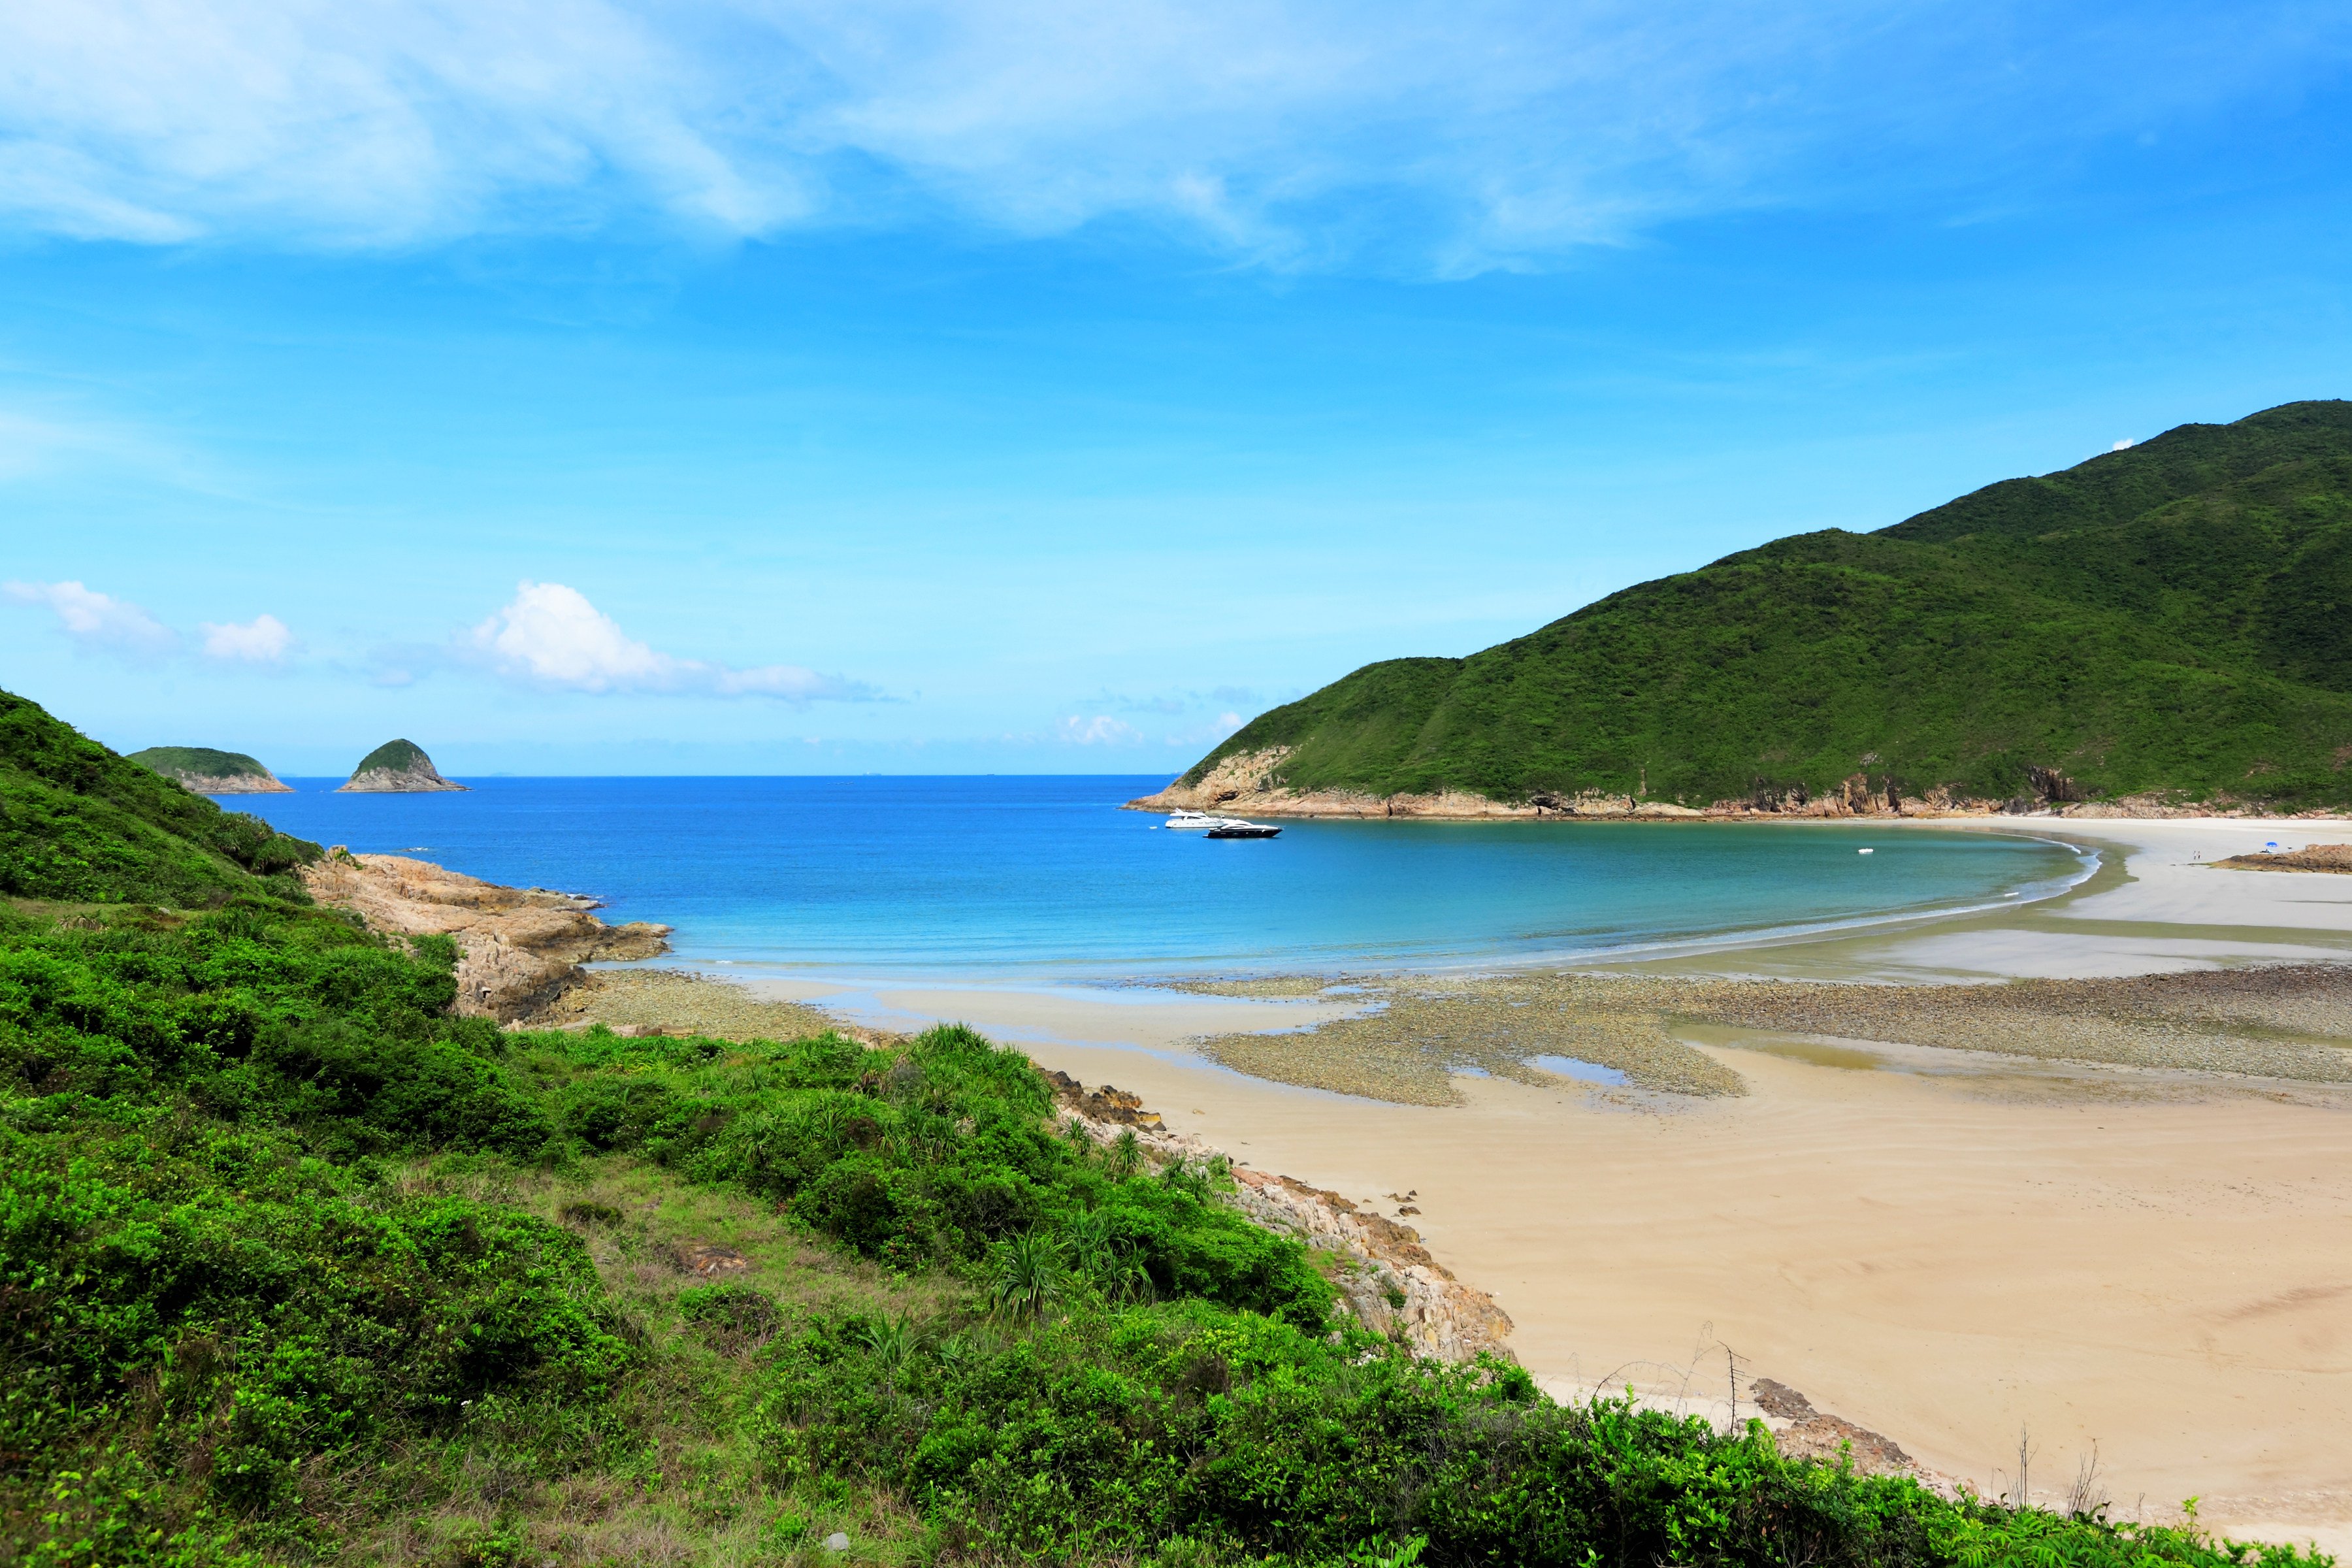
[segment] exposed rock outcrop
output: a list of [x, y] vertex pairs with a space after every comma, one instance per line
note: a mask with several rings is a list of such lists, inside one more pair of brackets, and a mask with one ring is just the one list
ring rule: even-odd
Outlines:
[[2029, 765], [2026, 771], [2029, 784], [2037, 799], [2044, 804], [2085, 802], [2090, 796], [2079, 783], [2057, 769]]
[[1949, 1491], [1948, 1479], [1920, 1466], [1892, 1439], [1817, 1409], [1799, 1391], [1769, 1378], [1757, 1378], [1751, 1384], [1751, 1394], [1773, 1432], [1781, 1453], [1834, 1464], [1848, 1458], [1856, 1471], [1864, 1475], [1906, 1476]]
[[405, 739], [390, 742], [372, 752], [358, 764], [348, 782], [338, 792], [385, 793], [464, 792], [467, 787], [443, 777], [425, 752]]
[[264, 765], [249, 755], [205, 748], [184, 747], [152, 747], [128, 755], [127, 759], [177, 783], [194, 794], [293, 793]]
[[2352, 844], [2307, 846], [2305, 849], [2277, 853], [2240, 855], [2218, 861], [2216, 865], [2235, 868], [2263, 870], [2326, 872], [2352, 874]]
[[548, 1004], [583, 978], [581, 963], [651, 957], [667, 951], [669, 927], [644, 922], [610, 927], [589, 913], [597, 900], [549, 889], [506, 888], [401, 856], [352, 854], [339, 847], [300, 871], [309, 891], [321, 904], [352, 910], [373, 931], [395, 936], [448, 935], [459, 945], [456, 1013], [510, 1020]]
[[[1360, 1208], [1350, 1200], [1289, 1177], [1234, 1165], [1233, 1202], [1257, 1224], [1343, 1258], [1338, 1282], [1351, 1313], [1370, 1328], [1402, 1338], [1422, 1353], [1459, 1363], [1486, 1351], [1509, 1357], [1503, 1342], [1512, 1330], [1512, 1321], [1489, 1296], [1460, 1282], [1430, 1255], [1414, 1228]], [[1066, 1111], [1096, 1142], [1107, 1145], [1131, 1131], [1141, 1147], [1163, 1160], [1205, 1161], [1215, 1152], [1198, 1137], [1164, 1129], [1157, 1113], [1144, 1110], [1139, 1097], [1107, 1085], [1093, 1092], [1066, 1073], [1045, 1071]]]

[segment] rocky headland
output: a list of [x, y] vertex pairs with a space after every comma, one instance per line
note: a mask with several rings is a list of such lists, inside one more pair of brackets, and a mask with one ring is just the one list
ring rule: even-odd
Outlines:
[[339, 792], [394, 793], [463, 792], [468, 787], [441, 776], [425, 752], [405, 739], [391, 741], [365, 756]]
[[183, 747], [153, 747], [129, 754], [126, 759], [175, 782], [194, 793], [208, 795], [232, 794], [294, 793], [263, 764], [252, 756], [208, 748]]
[[372, 931], [400, 937], [446, 935], [458, 946], [457, 1013], [510, 1020], [550, 1005], [586, 980], [582, 963], [653, 957], [668, 950], [669, 927], [642, 921], [611, 927], [591, 914], [596, 900], [543, 889], [517, 889], [480, 880], [422, 860], [390, 855], [353, 855], [340, 846], [300, 871], [306, 887], [318, 903], [355, 912]]
[[1465, 791], [1380, 795], [1344, 790], [1297, 790], [1281, 782], [1281, 768], [1293, 748], [1279, 746], [1224, 756], [1192, 783], [1181, 778], [1160, 792], [1127, 802], [1125, 809], [1152, 812], [1189, 810], [1253, 816], [1457, 820], [1652, 821], [1979, 817], [2007, 815], [2094, 818], [2147, 818], [2291, 815], [2303, 819], [2335, 819], [2344, 814], [2315, 810], [2285, 815], [2259, 804], [2223, 799], [2192, 802], [2157, 795], [2094, 800], [2076, 780], [2055, 769], [2028, 768], [2025, 792], [2008, 799], [1980, 799], [1941, 787], [1907, 795], [1889, 777], [1861, 770], [1818, 795], [1805, 785], [1756, 785], [1749, 794], [1697, 806], [1606, 792], [1532, 793], [1524, 800], [1501, 800]]

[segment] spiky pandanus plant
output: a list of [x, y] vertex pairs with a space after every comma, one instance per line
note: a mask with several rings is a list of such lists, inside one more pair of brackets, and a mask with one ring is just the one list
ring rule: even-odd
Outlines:
[[1136, 1247], [1119, 1237], [1108, 1213], [1098, 1209], [1080, 1215], [1066, 1228], [1075, 1269], [1094, 1280], [1106, 1297], [1114, 1301], [1149, 1300], [1156, 1295], [1153, 1282]]
[[1007, 1244], [991, 1293], [996, 1310], [1009, 1318], [1032, 1318], [1038, 1316], [1064, 1296], [1066, 1276], [1060, 1240], [1042, 1231], [1034, 1230], [1012, 1238]]

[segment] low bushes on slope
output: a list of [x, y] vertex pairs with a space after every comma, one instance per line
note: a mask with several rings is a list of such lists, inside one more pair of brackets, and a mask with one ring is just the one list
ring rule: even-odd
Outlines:
[[[2296, 1563], [2294, 1553], [2220, 1548], [2194, 1535], [1946, 1502], [1913, 1485], [1782, 1458], [1759, 1429], [1738, 1436], [1613, 1403], [1559, 1407], [1507, 1364], [1443, 1368], [1329, 1317], [1332, 1291], [1297, 1244], [1257, 1230], [1218, 1204], [1213, 1171], [1140, 1168], [1055, 1130], [1046, 1089], [1021, 1058], [955, 1027], [883, 1051], [833, 1037], [779, 1043], [502, 1033], [447, 1016], [449, 952], [402, 952], [317, 912], [240, 908], [184, 921], [127, 915], [97, 931], [17, 924], [0, 933], [0, 1531], [13, 1555], [57, 1563], [303, 1561], [353, 1550], [402, 1560], [416, 1521], [469, 1510], [468, 1562], [520, 1561], [532, 1543], [640, 1539], [584, 1534], [576, 1499], [755, 1559], [810, 1552], [809, 1519], [886, 1498], [901, 1557], [1320, 1562], [1418, 1539], [1427, 1563]], [[707, 1194], [814, 1238], [814, 1266], [939, 1279], [919, 1314], [726, 1284], [654, 1288], [643, 1205], [520, 1199], [520, 1188], [579, 1190], [634, 1170], [640, 1193]], [[415, 1159], [435, 1154], [460, 1181], [424, 1176]]]
[[0, 894], [58, 901], [216, 906], [243, 896], [303, 902], [308, 898], [292, 870], [320, 855], [319, 846], [284, 835], [250, 815], [231, 813], [87, 739], [25, 699], [0, 690]]

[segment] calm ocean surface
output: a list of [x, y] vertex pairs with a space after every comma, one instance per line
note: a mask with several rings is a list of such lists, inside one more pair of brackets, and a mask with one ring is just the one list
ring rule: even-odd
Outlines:
[[362, 851], [405, 852], [496, 881], [592, 893], [610, 904], [608, 918], [670, 923], [679, 956], [856, 976], [1032, 975], [1040, 980], [1146, 973], [1477, 963], [1847, 922], [2034, 896], [2083, 875], [2089, 865], [2063, 846], [1984, 834], [1839, 826], [1290, 822], [1276, 841], [1211, 842], [1117, 807], [1165, 779], [1097, 776], [483, 779], [463, 795], [334, 795], [335, 780], [289, 780], [296, 795], [222, 797], [299, 836]]

